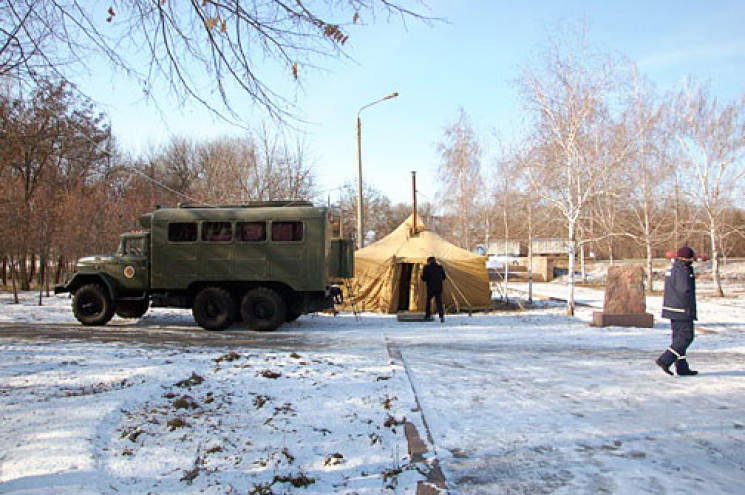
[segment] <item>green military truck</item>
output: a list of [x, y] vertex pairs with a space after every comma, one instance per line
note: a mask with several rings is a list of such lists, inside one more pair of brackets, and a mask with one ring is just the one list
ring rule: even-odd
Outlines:
[[139, 217], [143, 232], [124, 233], [116, 254], [91, 256], [79, 259], [72, 277], [64, 284], [55, 287], [55, 293], [73, 293], [73, 314], [83, 325], [106, 325], [115, 314], [127, 318], [140, 318], [151, 307], [190, 308], [197, 323], [207, 330], [223, 330], [240, 318], [251, 330], [272, 331], [285, 322], [293, 321], [301, 315], [334, 307], [330, 291], [331, 280], [353, 277], [353, 243], [333, 235], [335, 218], [330, 208], [314, 207], [310, 202], [256, 202], [245, 205], [212, 207], [181, 205], [176, 208], [160, 208]]

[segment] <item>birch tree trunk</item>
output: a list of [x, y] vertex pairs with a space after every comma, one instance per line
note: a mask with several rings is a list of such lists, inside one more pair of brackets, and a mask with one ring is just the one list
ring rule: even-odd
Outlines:
[[576, 247], [576, 242], [574, 241], [575, 229], [576, 228], [575, 221], [571, 220], [568, 229], [569, 236], [568, 269], [568, 294], [566, 312], [567, 316], [575, 316], [575, 269]]
[[712, 273], [713, 280], [715, 284], [715, 292], [717, 296], [724, 297], [724, 293], [721, 280], [718, 251], [717, 232], [713, 225], [709, 232], [710, 238], [711, 253]]

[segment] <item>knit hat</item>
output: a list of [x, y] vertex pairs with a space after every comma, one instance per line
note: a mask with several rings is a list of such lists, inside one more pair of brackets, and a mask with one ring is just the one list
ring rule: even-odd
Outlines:
[[687, 246], [682, 246], [684, 247], [679, 248], [677, 252], [677, 258], [690, 259], [694, 258], [695, 254], [695, 252], [691, 248]]

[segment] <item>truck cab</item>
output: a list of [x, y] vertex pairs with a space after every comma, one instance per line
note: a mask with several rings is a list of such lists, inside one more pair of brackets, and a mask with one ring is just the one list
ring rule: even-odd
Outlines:
[[132, 232], [121, 235], [119, 245], [115, 253], [111, 254], [87, 256], [79, 259], [76, 263], [74, 274], [67, 283], [55, 287], [55, 294], [73, 293], [73, 312], [77, 319], [85, 325], [105, 325], [115, 314], [127, 318], [138, 318], [144, 315], [149, 307], [149, 260], [150, 232]]

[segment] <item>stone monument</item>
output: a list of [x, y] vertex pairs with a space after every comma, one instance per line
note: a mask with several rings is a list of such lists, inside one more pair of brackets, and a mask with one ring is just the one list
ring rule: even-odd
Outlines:
[[654, 316], [646, 312], [646, 304], [644, 284], [644, 267], [637, 265], [632, 266], [612, 267], [608, 269], [603, 311], [593, 313], [592, 326], [602, 327], [609, 326], [619, 326], [651, 328], [654, 324]]

